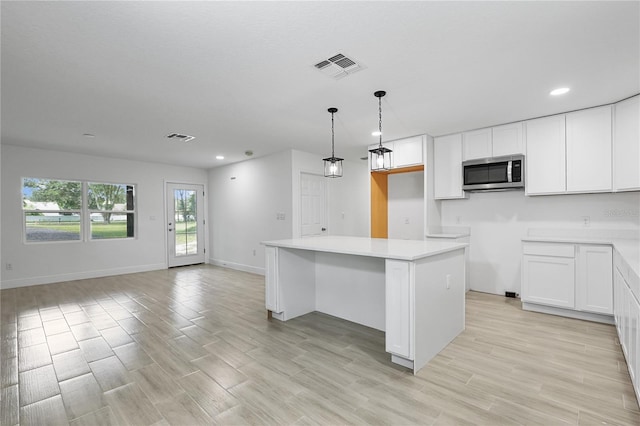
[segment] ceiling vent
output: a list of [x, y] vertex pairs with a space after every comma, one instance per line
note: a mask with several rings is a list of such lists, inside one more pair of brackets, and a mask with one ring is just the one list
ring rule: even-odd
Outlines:
[[316, 69], [320, 70], [324, 74], [332, 78], [337, 80], [347, 76], [364, 68], [354, 60], [340, 53], [335, 55], [314, 65]]
[[184, 142], [188, 142], [196, 138], [193, 136], [182, 134], [176, 133], [172, 133], [165, 136], [169, 139], [173, 139]]

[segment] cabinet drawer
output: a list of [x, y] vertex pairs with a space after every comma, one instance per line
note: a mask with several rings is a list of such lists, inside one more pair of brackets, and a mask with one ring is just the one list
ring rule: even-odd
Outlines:
[[534, 243], [528, 243], [523, 245], [523, 254], [530, 255], [560, 257], [575, 258], [575, 250], [574, 245], [570, 244]]

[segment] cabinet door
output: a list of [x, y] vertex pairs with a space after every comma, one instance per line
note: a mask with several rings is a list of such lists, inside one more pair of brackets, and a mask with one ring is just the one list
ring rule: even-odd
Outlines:
[[614, 268], [614, 301], [613, 299], [614, 307], [614, 319], [620, 340], [622, 340], [620, 336], [622, 335], [622, 328], [621, 323], [622, 319], [623, 291], [624, 281], [620, 272], [617, 268]]
[[640, 379], [638, 376], [638, 359], [640, 356], [639, 349], [640, 351], [640, 329], [639, 325], [640, 317], [640, 306], [628, 287], [627, 287], [629, 302], [629, 338], [628, 343], [629, 347], [627, 353], [627, 362], [630, 375], [632, 380], [637, 388], [637, 383]]
[[411, 138], [394, 141], [393, 156], [393, 166], [397, 168], [423, 164], [423, 136], [417, 136]]
[[403, 357], [408, 359], [412, 359], [413, 313], [413, 290], [414, 286], [410, 263], [405, 261], [390, 260], [386, 260], [385, 265], [386, 294], [385, 297], [385, 333], [386, 351]]
[[456, 134], [434, 138], [434, 193], [436, 199], [464, 198], [464, 194], [462, 187], [462, 134]]
[[557, 115], [525, 122], [526, 152], [525, 160], [526, 164], [525, 170], [526, 178], [525, 188], [527, 195], [564, 193], [566, 188], [565, 145], [565, 115]]
[[267, 246], [265, 249], [265, 301], [266, 309], [277, 313], [281, 312], [280, 305], [279, 289], [278, 280], [279, 276], [278, 271], [278, 252], [276, 247]]
[[523, 122], [494, 127], [492, 129], [492, 156], [497, 157], [524, 153], [523, 140]]
[[613, 139], [614, 151], [613, 171], [614, 181], [614, 190], [640, 190], [640, 168], [638, 164], [640, 156], [640, 96], [636, 96], [632, 98], [616, 104], [614, 112], [614, 135]]
[[566, 308], [575, 308], [575, 262], [573, 258], [524, 255], [523, 258], [522, 301]]
[[612, 136], [612, 109], [610, 105], [605, 107], [593, 108], [566, 114], [567, 191], [574, 192], [610, 191], [612, 187], [611, 168]]
[[578, 264], [576, 286], [576, 308], [579, 310], [605, 314], [613, 314], [613, 271], [612, 246], [579, 245], [577, 254]]
[[492, 156], [492, 137], [491, 128], [489, 128], [463, 133], [463, 160], [467, 160], [490, 157]]

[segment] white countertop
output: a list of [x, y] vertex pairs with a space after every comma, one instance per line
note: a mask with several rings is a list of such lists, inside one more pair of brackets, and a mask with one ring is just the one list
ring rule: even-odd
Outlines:
[[580, 244], [599, 244], [612, 245], [615, 249], [625, 261], [633, 272], [640, 277], [640, 240], [636, 239], [612, 238], [593, 236], [560, 236], [556, 237], [548, 236], [528, 236], [522, 238], [522, 242], [546, 242], [557, 243]]
[[469, 244], [445, 241], [410, 240], [390, 239], [382, 239], [359, 237], [331, 236], [322, 236], [320, 237], [312, 237], [261, 242], [264, 246], [270, 246], [297, 249], [354, 255], [411, 261], [464, 248]]

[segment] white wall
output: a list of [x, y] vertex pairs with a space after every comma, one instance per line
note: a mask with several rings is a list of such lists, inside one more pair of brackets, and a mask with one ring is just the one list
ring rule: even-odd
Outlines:
[[388, 238], [393, 239], [408, 239], [421, 240], [425, 238], [424, 223], [425, 212], [424, 191], [424, 172], [420, 171], [416, 172], [402, 173], [388, 175]]
[[[291, 150], [209, 170], [209, 182], [210, 196], [208, 201], [211, 249], [209, 253], [209, 262], [215, 264], [256, 273], [264, 273], [264, 247], [260, 245], [260, 241], [291, 238], [292, 231]], [[277, 220], [277, 213], [284, 213], [284, 220]]]
[[584, 229], [582, 217], [590, 216], [590, 229], [640, 229], [639, 209], [640, 203], [640, 193], [636, 192], [609, 194], [590, 194], [525, 197], [523, 191], [509, 191], [488, 193], [471, 193], [469, 200], [441, 200], [442, 226], [470, 226], [471, 236], [469, 265], [471, 277], [471, 288], [478, 291], [499, 294], [509, 291], [520, 292], [521, 237], [526, 236], [528, 228], [545, 228]]
[[[207, 172], [200, 169], [116, 159], [6, 145], [2, 145], [2, 181], [2, 233], [1, 250], [3, 254], [2, 288], [39, 284], [165, 268], [167, 264], [164, 195], [165, 181], [206, 184]], [[107, 240], [83, 242], [43, 243], [23, 243], [23, 231], [21, 177], [31, 177], [127, 183], [135, 184], [137, 191], [137, 237], [133, 240]], [[5, 270], [5, 263], [12, 263], [12, 270]]]
[[[359, 236], [368, 237], [369, 194], [367, 161], [355, 162], [344, 160], [343, 165], [343, 178], [327, 178], [327, 221], [328, 235]], [[300, 173], [308, 173], [320, 175], [324, 173], [322, 156], [314, 154], [292, 150], [292, 236], [297, 239], [301, 235], [300, 220]]]
[[[293, 150], [289, 150], [269, 156], [254, 159], [209, 170], [209, 186], [210, 190], [209, 207], [211, 250], [209, 256], [210, 263], [261, 274], [264, 274], [264, 247], [260, 245], [261, 241], [300, 237], [300, 173], [323, 174], [322, 156]], [[335, 235], [366, 236], [368, 232], [368, 198], [366, 164], [344, 161], [345, 177], [327, 180], [328, 204], [328, 234]], [[277, 220], [277, 213], [284, 213], [285, 220]]]

